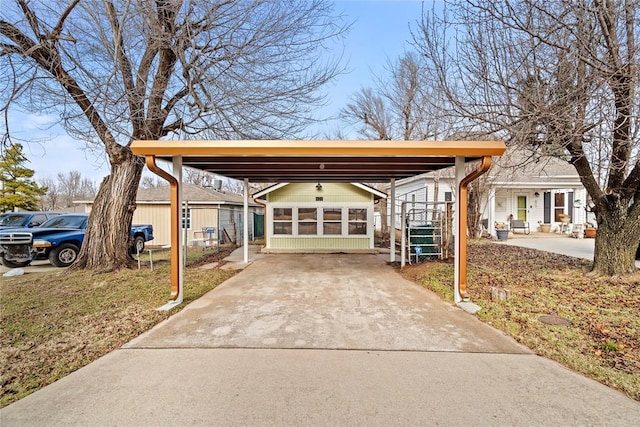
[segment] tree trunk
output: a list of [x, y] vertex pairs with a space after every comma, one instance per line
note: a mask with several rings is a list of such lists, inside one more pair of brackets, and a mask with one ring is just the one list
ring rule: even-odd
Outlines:
[[[640, 217], [621, 219], [621, 215], [615, 215], [607, 211], [607, 216], [603, 215], [598, 221], [598, 228], [596, 234], [594, 260], [592, 271], [599, 275], [604, 275], [608, 276], [629, 274], [637, 271], [635, 264], [635, 256], [636, 250], [640, 241]], [[619, 211], [626, 212], [624, 208]]]
[[128, 250], [130, 243], [130, 230], [135, 209], [137, 191], [144, 165], [142, 158], [135, 156], [127, 148], [121, 151], [123, 155], [118, 159], [120, 163], [112, 164], [111, 174], [102, 181], [89, 218], [85, 238], [77, 261], [72, 267], [76, 269], [92, 269], [102, 272], [106, 272], [129, 267], [132, 260]]
[[380, 198], [380, 204], [379, 208], [380, 212], [381, 228], [381, 232], [384, 237], [388, 234], [388, 204], [387, 199], [382, 198], [381, 200]]

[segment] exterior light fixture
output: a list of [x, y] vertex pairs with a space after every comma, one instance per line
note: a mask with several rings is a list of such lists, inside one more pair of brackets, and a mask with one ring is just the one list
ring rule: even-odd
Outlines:
[[539, 192], [535, 192], [534, 195], [535, 197], [539, 197], [540, 195], [540, 193]]
[[317, 183], [316, 188], [317, 191], [322, 191], [322, 187], [323, 188], [321, 183]]

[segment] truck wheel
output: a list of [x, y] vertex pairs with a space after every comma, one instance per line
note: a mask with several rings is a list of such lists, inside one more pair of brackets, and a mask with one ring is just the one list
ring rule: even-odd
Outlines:
[[66, 267], [72, 264], [77, 258], [79, 252], [79, 248], [72, 244], [68, 243], [64, 243], [52, 250], [49, 255], [49, 259], [52, 264], [57, 267]]
[[3, 256], [1, 260], [3, 265], [9, 268], [20, 268], [25, 267], [29, 265], [31, 261], [29, 261], [17, 262], [8, 260]]
[[134, 239], [134, 243], [133, 250], [134, 253], [142, 253], [144, 249], [145, 245], [145, 241], [144, 237], [140, 236], [136, 236]]

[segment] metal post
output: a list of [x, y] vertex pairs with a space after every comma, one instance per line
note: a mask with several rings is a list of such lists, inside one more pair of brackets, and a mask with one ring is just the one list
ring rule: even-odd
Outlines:
[[[174, 156], [172, 160], [173, 166], [173, 175], [179, 184], [178, 191], [178, 197], [176, 203], [178, 208], [182, 206], [182, 160], [182, 156]], [[183, 257], [185, 252], [180, 244], [178, 248], [179, 254], [178, 256], [179, 260], [179, 284], [178, 295], [176, 299], [175, 298], [175, 303], [180, 303], [183, 301], [184, 273], [184, 269], [185, 263]]]
[[[454, 277], [454, 302], [458, 303], [462, 301], [459, 291], [460, 277], [459, 262], [461, 254], [460, 240], [461, 234], [466, 229], [460, 221], [461, 217], [461, 197], [458, 193], [455, 202], [455, 214], [456, 218], [454, 230], [455, 232], [455, 246], [454, 254], [455, 258]], [[464, 157], [456, 156], [455, 161], [455, 168], [456, 188], [457, 190], [460, 186], [461, 181], [465, 178], [465, 161]]]
[[401, 244], [401, 268], [405, 267], [406, 261], [406, 223], [405, 219], [406, 213], [406, 202], [402, 202], [401, 205]]
[[395, 262], [395, 239], [396, 223], [395, 225], [396, 217], [396, 212], [395, 183], [395, 179], [390, 180], [391, 206], [390, 231], [390, 262]]
[[243, 229], [244, 258], [244, 262], [246, 265], [249, 261], [249, 244], [248, 221], [248, 198], [249, 198], [248, 194], [249, 188], [248, 180], [246, 177], [244, 180], [244, 212], [243, 223], [244, 231]]

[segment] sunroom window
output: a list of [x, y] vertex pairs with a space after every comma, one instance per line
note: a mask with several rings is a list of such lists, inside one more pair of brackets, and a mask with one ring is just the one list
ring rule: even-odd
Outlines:
[[298, 235], [318, 235], [317, 222], [317, 216], [318, 212], [317, 208], [298, 208]]
[[293, 235], [292, 218], [292, 208], [273, 208], [273, 219], [274, 235]]
[[367, 235], [367, 208], [349, 208], [349, 223], [348, 225], [349, 235]]
[[323, 235], [342, 235], [342, 208], [323, 208]]

